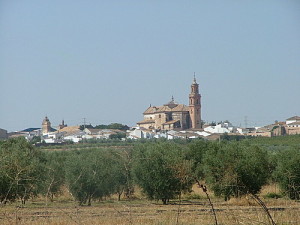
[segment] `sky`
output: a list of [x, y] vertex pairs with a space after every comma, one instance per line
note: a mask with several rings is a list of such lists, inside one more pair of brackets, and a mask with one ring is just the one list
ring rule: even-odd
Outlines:
[[110, 0], [44, 0], [0, 0], [0, 128], [10, 131], [22, 130], [31, 127], [40, 127], [45, 115], [49, 118], [53, 126], [57, 126], [64, 119], [67, 125], [80, 125], [85, 120], [93, 125], [117, 122], [133, 126], [144, 118], [142, 113], [151, 105], [160, 106], [170, 101], [173, 95], [176, 102], [188, 105], [188, 93], [195, 73], [202, 98], [202, 119], [208, 122], [229, 120], [235, 125], [261, 126], [284, 120], [295, 115], [300, 115], [300, 0], [223, 0], [192, 0], [188, 1], [168, 0], [126, 0], [122, 1]]

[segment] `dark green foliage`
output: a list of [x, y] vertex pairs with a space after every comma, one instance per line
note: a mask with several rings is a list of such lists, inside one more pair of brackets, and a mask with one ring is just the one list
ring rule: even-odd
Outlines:
[[[188, 191], [196, 180], [205, 180], [216, 195], [223, 196], [227, 199], [233, 196], [237, 197], [248, 193], [257, 194], [273, 173], [272, 179], [280, 184], [283, 192], [293, 199], [300, 199], [300, 158], [299, 135], [292, 136], [267, 138], [248, 138], [244, 140], [234, 141], [230, 140], [219, 142], [200, 140], [177, 139], [172, 141], [166, 139], [136, 140], [125, 141], [115, 140], [97, 140], [97, 143], [85, 143], [69, 145], [34, 147], [23, 138], [11, 139], [4, 141], [0, 141], [0, 203], [11, 201], [20, 200], [24, 203], [29, 198], [41, 193], [51, 200], [60, 194], [62, 185], [67, 185], [71, 193], [80, 204], [90, 203], [94, 200], [117, 193], [120, 200], [122, 193], [129, 198], [133, 192], [132, 176], [149, 199], [161, 199], [165, 205], [171, 199], [177, 197], [183, 191]], [[49, 149], [60, 149], [60, 151], [49, 151]], [[117, 150], [109, 149], [113, 145]]]
[[29, 197], [37, 195], [43, 183], [45, 178], [44, 173], [44, 164], [45, 160], [41, 152], [35, 148], [30, 144], [23, 137], [21, 138], [9, 139], [0, 144], [0, 202], [5, 203], [8, 201], [13, 201], [17, 199], [21, 200], [23, 204]]
[[61, 189], [65, 181], [65, 161], [68, 155], [70, 155], [65, 152], [58, 152], [54, 151], [56, 152], [48, 152], [45, 154], [46, 158], [45, 169], [45, 174], [47, 178], [43, 184], [43, 187], [42, 192], [48, 199], [48, 196], [52, 202], [55, 194], [56, 195], [57, 195], [61, 193]]
[[125, 125], [118, 123], [112, 123], [108, 125], [107, 128], [108, 129], [117, 129], [125, 131], [129, 129], [130, 128], [126, 125]]
[[284, 192], [292, 199], [300, 199], [300, 148], [290, 148], [290, 149], [283, 151], [278, 154], [277, 162], [278, 164], [275, 173], [274, 173], [277, 181]]
[[112, 123], [108, 125], [101, 124], [101, 125], [92, 126], [91, 124], [89, 125], [81, 125], [80, 128], [82, 130], [84, 130], [84, 126], [86, 128], [104, 129], [116, 129], [125, 131], [129, 129], [130, 128], [126, 125], [125, 125], [118, 123]]
[[194, 141], [188, 145], [188, 149], [186, 149], [185, 154], [186, 159], [191, 161], [192, 163], [192, 169], [194, 178], [198, 180], [204, 179], [204, 173], [203, 169], [204, 163], [204, 155], [207, 150], [212, 146], [212, 143], [207, 141], [201, 140], [196, 140]]
[[112, 134], [108, 137], [111, 139], [119, 139], [126, 138], [126, 133], [117, 132], [116, 134]]
[[296, 147], [300, 147], [300, 134], [296, 135], [288, 135], [284, 136], [266, 137], [247, 137], [247, 140], [246, 138], [245, 142], [249, 142], [252, 144], [258, 145], [260, 146], [264, 146], [268, 149], [273, 150], [270, 148], [275, 147], [279, 147], [278, 150], [280, 150], [280, 148], [290, 147], [291, 146]]
[[41, 137], [39, 136], [35, 136], [31, 139], [30, 143], [33, 144], [40, 143], [41, 141]]
[[221, 135], [220, 139], [222, 140], [229, 141], [237, 141], [244, 140], [246, 137], [243, 135], [229, 135], [226, 133], [222, 135]]
[[116, 192], [119, 184], [120, 184], [120, 177], [122, 173], [122, 165], [120, 159], [116, 154], [112, 154], [112, 152], [107, 150], [95, 150], [91, 151], [85, 151], [75, 152], [72, 156], [68, 158], [66, 166], [66, 181], [70, 191], [74, 197], [79, 203], [80, 205], [87, 203], [90, 205], [92, 200], [98, 199]]
[[270, 193], [266, 193], [268, 194], [264, 195], [264, 198], [275, 198], [276, 199], [284, 197], [281, 195], [283, 194], [279, 194], [277, 193], [272, 192]]
[[204, 161], [205, 163], [205, 176], [207, 181], [217, 196], [223, 195], [227, 201], [231, 196], [238, 197], [248, 193], [255, 194], [259, 192], [261, 188], [267, 181], [269, 177], [269, 166], [267, 152], [256, 146], [243, 145], [236, 143], [219, 143], [221, 144], [216, 144], [206, 152]]
[[192, 165], [190, 161], [185, 160], [182, 150], [177, 145], [166, 142], [150, 144], [145, 144], [137, 146], [134, 151], [134, 161], [133, 172], [135, 176], [137, 184], [141, 187], [148, 198], [153, 199], [162, 200], [165, 205], [168, 201], [178, 195], [183, 191], [186, 191], [190, 189], [194, 181], [191, 169]]
[[84, 130], [86, 128], [95, 128], [90, 124], [88, 125], [80, 125], [79, 129], [82, 130]]
[[114, 177], [116, 188], [116, 192], [118, 195], [118, 199], [119, 201], [123, 192], [126, 198], [130, 198], [134, 192], [134, 189], [132, 179], [132, 151], [129, 149], [125, 149], [120, 151], [115, 151], [114, 154], [116, 158], [118, 163], [115, 166], [117, 167], [117, 171], [119, 171], [115, 173], [115, 179]]

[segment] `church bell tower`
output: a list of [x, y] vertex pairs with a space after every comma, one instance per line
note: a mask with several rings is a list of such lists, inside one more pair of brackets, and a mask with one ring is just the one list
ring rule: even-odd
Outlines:
[[189, 109], [191, 120], [191, 128], [194, 129], [201, 129], [201, 96], [199, 93], [199, 86], [196, 81], [195, 75], [194, 74], [194, 79], [192, 84], [191, 87], [191, 92], [189, 95]]
[[47, 116], [46, 116], [43, 121], [42, 124], [42, 133], [45, 134], [50, 132], [51, 130], [51, 124]]

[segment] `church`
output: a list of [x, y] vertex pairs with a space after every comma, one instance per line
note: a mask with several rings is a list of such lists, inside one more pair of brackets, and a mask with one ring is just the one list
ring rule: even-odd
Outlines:
[[201, 129], [201, 96], [199, 93], [199, 87], [195, 77], [191, 85], [191, 90], [189, 96], [189, 107], [183, 104], [179, 104], [175, 102], [173, 96], [170, 102], [161, 106], [151, 106], [143, 113], [144, 119], [136, 124], [139, 126], [147, 129], [166, 130], [179, 130], [192, 129], [197, 130]]

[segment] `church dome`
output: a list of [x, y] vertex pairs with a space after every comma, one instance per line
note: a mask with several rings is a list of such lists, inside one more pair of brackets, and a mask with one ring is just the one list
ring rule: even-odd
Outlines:
[[167, 106], [172, 109], [173, 108], [177, 106], [179, 104], [174, 101], [174, 99], [173, 95], [171, 101], [164, 105], [165, 106]]

